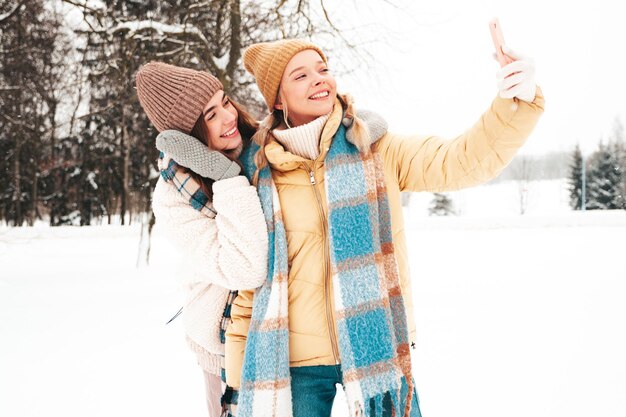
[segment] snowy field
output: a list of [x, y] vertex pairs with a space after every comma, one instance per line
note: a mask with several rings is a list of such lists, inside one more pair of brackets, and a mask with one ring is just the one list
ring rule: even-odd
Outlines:
[[[625, 212], [571, 213], [558, 204], [539, 213], [530, 209], [528, 216], [515, 215], [515, 203], [507, 210], [500, 206], [500, 216], [458, 199], [466, 215], [448, 218], [430, 218], [423, 215], [423, 201], [416, 197], [406, 213], [419, 344], [414, 352], [414, 368], [424, 417], [626, 417], [626, 301]], [[166, 326], [165, 322], [178, 310], [183, 298], [176, 285], [175, 254], [157, 231], [154, 240], [151, 267], [135, 268], [140, 230], [136, 227], [103, 226], [80, 228], [0, 228], [0, 415], [4, 417], [75, 416], [206, 416], [202, 376], [185, 344], [179, 319]], [[344, 416], [346, 408], [340, 395], [333, 415]]]

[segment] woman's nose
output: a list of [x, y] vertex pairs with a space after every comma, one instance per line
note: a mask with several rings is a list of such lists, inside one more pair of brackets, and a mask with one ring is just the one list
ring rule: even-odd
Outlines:
[[313, 77], [313, 85], [316, 86], [321, 84], [324, 82], [324, 78], [321, 75], [317, 74]]
[[236, 116], [225, 108], [223, 108], [221, 109], [222, 115], [222, 119], [224, 124], [229, 124], [233, 122], [236, 118]]

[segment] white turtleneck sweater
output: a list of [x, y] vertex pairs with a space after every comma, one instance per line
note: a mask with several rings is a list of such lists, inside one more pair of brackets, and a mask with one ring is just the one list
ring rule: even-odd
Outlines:
[[275, 128], [272, 132], [278, 142], [282, 144], [289, 152], [307, 159], [314, 160], [318, 157], [320, 153], [319, 144], [323, 128], [329, 117], [329, 114], [320, 117], [306, 124], [297, 127], [281, 130]]

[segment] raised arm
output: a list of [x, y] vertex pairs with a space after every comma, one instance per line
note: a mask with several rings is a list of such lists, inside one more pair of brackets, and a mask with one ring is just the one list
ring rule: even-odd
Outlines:
[[382, 156], [388, 169], [395, 173], [401, 191], [428, 191], [432, 192], [456, 190], [484, 183], [496, 177], [508, 164], [518, 150], [526, 141], [544, 110], [544, 98], [541, 91], [538, 87], [534, 99], [531, 103], [514, 98], [496, 97], [489, 108], [469, 130], [452, 140], [448, 140], [434, 136], [403, 136], [387, 133], [374, 147]]

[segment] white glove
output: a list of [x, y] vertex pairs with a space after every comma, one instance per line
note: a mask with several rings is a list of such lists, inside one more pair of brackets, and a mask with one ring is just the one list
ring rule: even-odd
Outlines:
[[502, 48], [504, 53], [515, 61], [501, 68], [497, 73], [497, 83], [500, 97], [505, 98], [511, 98], [515, 97], [526, 102], [530, 102], [534, 101], [536, 92], [535, 73], [535, 68], [534, 61], [515, 52], [505, 45]]

